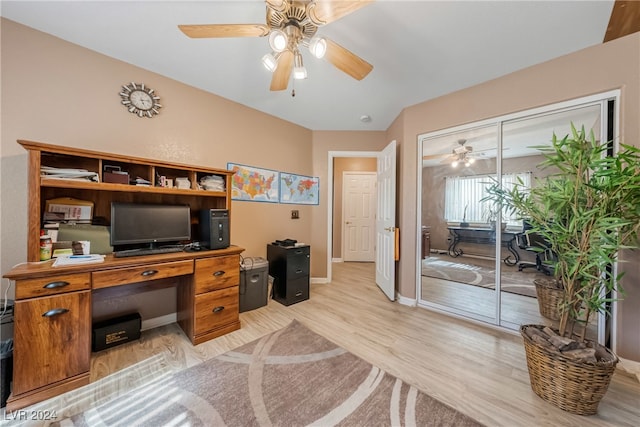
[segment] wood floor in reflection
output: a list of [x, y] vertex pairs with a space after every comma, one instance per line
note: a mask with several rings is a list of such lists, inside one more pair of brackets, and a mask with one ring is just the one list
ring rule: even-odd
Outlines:
[[[446, 311], [451, 311], [462, 316], [475, 318], [491, 323], [495, 323], [496, 313], [496, 294], [495, 290], [476, 285], [431, 277], [421, 275], [421, 296], [426, 306], [430, 304]], [[559, 322], [551, 320], [541, 315], [537, 298], [504, 291], [501, 291], [501, 309], [500, 313], [501, 325], [516, 330], [523, 324], [542, 324], [557, 327]], [[430, 255], [443, 261], [461, 264], [462, 269], [466, 266], [478, 266], [495, 271], [495, 261], [487, 259], [468, 257], [453, 258], [446, 255]], [[502, 268], [510, 274], [520, 274], [533, 285], [535, 279], [549, 277], [531, 267], [518, 272], [517, 266], [503, 266]], [[597, 340], [597, 316], [594, 316], [587, 333], [588, 338]]]
[[586, 417], [571, 415], [544, 402], [531, 391], [522, 341], [519, 335], [454, 318], [419, 307], [410, 307], [389, 301], [374, 283], [374, 266], [370, 263], [338, 263], [333, 266], [333, 281], [328, 284], [312, 284], [310, 300], [287, 307], [270, 300], [267, 306], [241, 314], [242, 329], [194, 347], [175, 324], [145, 331], [139, 341], [94, 354], [92, 361], [92, 384], [32, 407], [58, 411], [58, 416], [69, 415], [96, 405], [161, 375], [192, 366], [285, 326], [294, 318], [308, 327], [373, 364], [488, 426], [638, 426], [640, 419], [640, 386], [636, 378], [617, 372], [596, 416]]

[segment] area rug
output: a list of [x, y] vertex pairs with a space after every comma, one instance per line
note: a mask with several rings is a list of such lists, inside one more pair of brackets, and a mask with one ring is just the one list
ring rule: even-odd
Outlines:
[[[422, 276], [431, 277], [473, 285], [491, 289], [495, 289], [496, 277], [496, 270], [480, 266], [456, 261], [448, 261], [435, 257], [428, 257], [422, 260]], [[501, 291], [532, 297], [536, 297], [536, 292], [533, 280], [540, 276], [535, 269], [526, 269], [519, 272], [517, 266], [504, 266], [501, 272]]]
[[402, 426], [482, 426], [478, 422], [392, 376], [343, 349], [294, 320], [286, 327], [230, 352], [175, 373], [132, 391], [109, 402], [60, 422], [61, 426], [231, 426]]

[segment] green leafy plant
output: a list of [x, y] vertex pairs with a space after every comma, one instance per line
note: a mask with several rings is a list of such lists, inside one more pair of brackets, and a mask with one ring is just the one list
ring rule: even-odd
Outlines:
[[[588, 322], [595, 312], [607, 313], [616, 293], [623, 295], [620, 281], [622, 274], [614, 274], [612, 267], [618, 259], [618, 251], [637, 247], [638, 231], [640, 227], [640, 148], [622, 144], [616, 154], [611, 155], [612, 143], [598, 143], [591, 131], [587, 137], [583, 126], [579, 131], [572, 123], [571, 134], [559, 140], [554, 133], [550, 146], [535, 146], [545, 158], [539, 167], [550, 170], [550, 174], [535, 181], [531, 188], [526, 188], [521, 181], [511, 188], [503, 188], [496, 183], [490, 187], [487, 199], [499, 203], [533, 225], [531, 229], [545, 238], [551, 251], [555, 254], [554, 275], [562, 286], [563, 296], [560, 306], [559, 333], [564, 336], [578, 335], [580, 340], [584, 341]], [[575, 329], [577, 325], [583, 328], [579, 331]]]

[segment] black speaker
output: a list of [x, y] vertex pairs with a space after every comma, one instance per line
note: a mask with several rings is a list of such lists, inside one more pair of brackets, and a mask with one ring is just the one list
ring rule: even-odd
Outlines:
[[208, 210], [200, 210], [200, 235], [201, 245], [202, 245], [210, 249], [221, 249], [229, 247], [230, 243], [229, 222], [229, 212], [225, 209], [212, 209]]

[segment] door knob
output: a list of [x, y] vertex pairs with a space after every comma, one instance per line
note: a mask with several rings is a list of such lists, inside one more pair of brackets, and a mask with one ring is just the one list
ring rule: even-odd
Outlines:
[[385, 227], [384, 230], [389, 232], [393, 232], [395, 231], [395, 227], [393, 226], [389, 227]]

